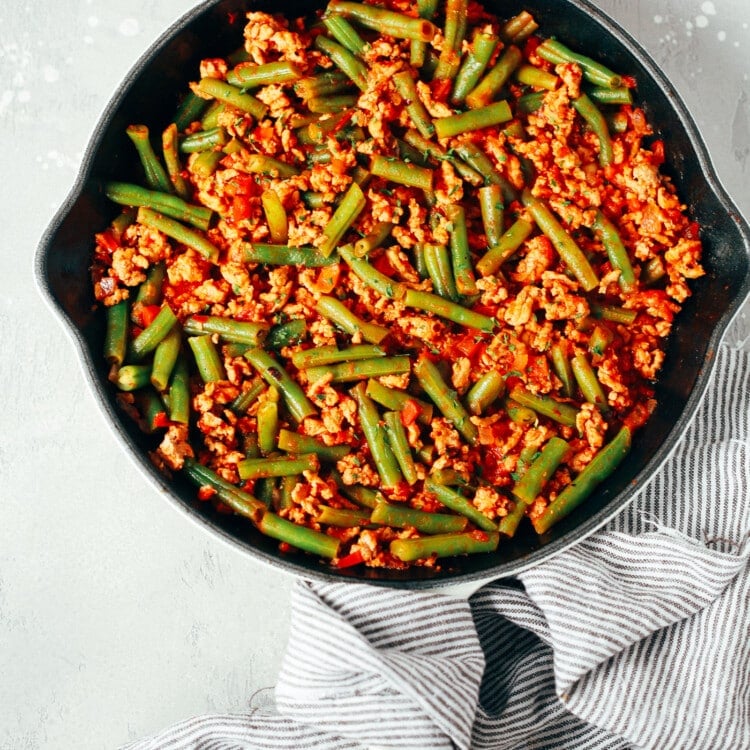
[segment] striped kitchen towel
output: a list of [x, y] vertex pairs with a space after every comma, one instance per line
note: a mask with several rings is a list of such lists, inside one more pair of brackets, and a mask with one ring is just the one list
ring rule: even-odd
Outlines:
[[626, 748], [733, 750], [750, 746], [750, 353], [725, 344], [719, 348], [716, 375], [695, 420], [671, 458], [633, 504], [596, 535], [514, 579], [491, 582], [466, 601], [439, 594], [388, 590], [363, 585], [298, 582], [293, 595], [290, 636], [272, 706], [237, 715], [197, 717], [129, 747], [133, 750], [164, 748], [320, 748], [341, 750], [368, 748], [618, 750]]

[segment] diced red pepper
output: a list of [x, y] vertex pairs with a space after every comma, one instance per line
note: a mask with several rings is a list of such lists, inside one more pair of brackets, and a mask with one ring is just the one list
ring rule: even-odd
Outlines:
[[161, 309], [159, 305], [148, 305], [140, 307], [140, 316], [143, 329], [144, 328], [148, 327], [158, 315]]
[[700, 239], [700, 225], [696, 222], [690, 222], [687, 227], [684, 234], [686, 239], [691, 240], [696, 240]]
[[414, 423], [421, 414], [422, 410], [419, 404], [414, 399], [408, 399], [405, 403], [400, 413], [401, 421], [404, 426], [408, 426]]
[[542, 39], [538, 37], [533, 35], [527, 39], [523, 51], [524, 60], [528, 60], [531, 56], [535, 54], [537, 48], [541, 43]]
[[201, 486], [198, 490], [198, 499], [202, 501], [206, 501], [214, 497], [216, 493], [215, 489], [209, 486]]
[[112, 230], [107, 230], [96, 235], [96, 237], [98, 244], [110, 253], [112, 253], [121, 247]]
[[376, 269], [387, 276], [391, 276], [395, 274], [395, 270], [389, 260], [386, 254], [381, 254], [372, 264]]
[[154, 428], [165, 428], [170, 426], [171, 422], [167, 415], [165, 411], [159, 411], [155, 416], [152, 423]]
[[653, 155], [652, 159], [652, 163], [657, 166], [659, 166], [663, 164], [665, 160], [664, 145], [664, 141], [658, 140], [653, 142], [651, 149]]
[[252, 210], [252, 206], [249, 198], [246, 194], [240, 193], [236, 193], [233, 199], [232, 206], [232, 215], [234, 222], [238, 222], [248, 218], [251, 214]]
[[446, 102], [451, 91], [452, 85], [453, 83], [451, 79], [439, 79], [431, 81], [430, 85], [432, 96], [435, 101], [444, 103]]
[[342, 569], [352, 567], [360, 564], [364, 562], [364, 561], [361, 551], [356, 551], [339, 559], [336, 565], [337, 568]]

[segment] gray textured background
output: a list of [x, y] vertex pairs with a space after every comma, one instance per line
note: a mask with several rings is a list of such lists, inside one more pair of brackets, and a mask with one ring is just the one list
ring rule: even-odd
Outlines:
[[[83, 381], [73, 348], [36, 293], [31, 268], [36, 242], [73, 183], [85, 144], [110, 94], [148, 44], [193, 4], [187, 0], [78, 0], [30, 2], [0, 1], [0, 112], [2, 237], [0, 241], [0, 400], [0, 750], [32, 750], [38, 748], [111, 748], [195, 713], [243, 709], [256, 690], [273, 684], [286, 637], [290, 578], [246, 558], [197, 529], [165, 502], [122, 454]], [[691, 110], [705, 139], [721, 180], [744, 214], [750, 216], [750, 28], [750, 4], [745, 0], [602, 0], [597, 4], [636, 37], [664, 69]], [[748, 306], [736, 332], [741, 338], [749, 332]]]

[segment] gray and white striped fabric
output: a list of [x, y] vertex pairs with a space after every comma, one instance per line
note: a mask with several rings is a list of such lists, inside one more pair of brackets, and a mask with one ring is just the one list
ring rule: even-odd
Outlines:
[[275, 706], [240, 715], [196, 717], [132, 746], [130, 750], [236, 748], [366, 748], [618, 750], [626, 748], [684, 749], [750, 749], [750, 354], [725, 344], [719, 348], [715, 379], [693, 424], [671, 459], [631, 506], [597, 535], [513, 580], [496, 581], [483, 587], [467, 601], [437, 594], [391, 591], [362, 585], [297, 582], [293, 596], [290, 638], [275, 693]]

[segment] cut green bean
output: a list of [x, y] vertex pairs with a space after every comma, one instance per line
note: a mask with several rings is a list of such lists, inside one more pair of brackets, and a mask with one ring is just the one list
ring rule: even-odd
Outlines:
[[209, 130], [218, 126], [219, 122], [219, 117], [226, 109], [226, 105], [220, 101], [214, 100], [208, 107], [203, 116], [200, 122], [202, 130]]
[[396, 411], [389, 411], [384, 414], [384, 418], [388, 442], [401, 470], [404, 478], [409, 485], [414, 485], [418, 478], [417, 471], [405, 431], [404, 425], [402, 424], [400, 412]]
[[543, 106], [546, 94], [546, 91], [535, 91], [522, 95], [517, 101], [517, 108], [519, 112], [527, 115], [537, 112]]
[[578, 353], [571, 359], [571, 367], [577, 383], [586, 401], [595, 405], [602, 411], [608, 410], [608, 403], [607, 398], [593, 368], [583, 353]]
[[323, 505], [318, 506], [318, 513], [315, 519], [320, 524], [343, 528], [351, 528], [361, 526], [367, 526], [371, 524], [369, 509], [341, 509]]
[[637, 310], [609, 305], [605, 305], [591, 304], [591, 311], [594, 316], [611, 322], [619, 323], [625, 325], [632, 325], [637, 318], [638, 313]]
[[601, 64], [588, 57], [574, 52], [556, 40], [546, 39], [536, 49], [536, 55], [554, 64], [575, 62], [582, 68], [584, 77], [594, 85], [609, 88], [619, 88], [622, 84], [622, 77]]
[[350, 23], [342, 16], [332, 15], [323, 19], [323, 24], [331, 35], [343, 46], [354, 55], [360, 56], [366, 51], [369, 46], [362, 38]]
[[555, 421], [566, 426], [575, 426], [578, 410], [572, 405], [559, 402], [550, 396], [531, 393], [521, 386], [515, 386], [509, 393], [509, 397], [515, 402]]
[[454, 149], [461, 159], [482, 177], [484, 184], [496, 184], [501, 188], [504, 201], [508, 204], [517, 198], [517, 191], [511, 183], [497, 171], [489, 158], [475, 142], [463, 141], [455, 145]]
[[453, 80], [458, 72], [461, 61], [462, 46], [466, 31], [468, 16], [468, 0], [446, 0], [445, 7], [445, 23], [442, 46], [437, 67], [433, 75], [433, 79]]
[[475, 88], [486, 68], [497, 47], [499, 40], [492, 34], [479, 32], [475, 35], [468, 53], [464, 59], [456, 77], [451, 98], [451, 103], [457, 106], [463, 104], [468, 94]]
[[563, 385], [563, 394], [570, 399], [573, 395], [574, 377], [566, 350], [563, 344], [558, 342], [552, 345], [550, 349], [550, 355], [555, 373]]
[[319, 252], [325, 257], [329, 257], [344, 235], [350, 229], [365, 206], [366, 200], [361, 188], [356, 183], [352, 183], [323, 231], [325, 240], [319, 248]]
[[495, 327], [494, 319], [466, 308], [458, 304], [434, 294], [408, 288], [402, 301], [407, 307], [411, 307], [425, 311], [467, 327], [489, 332], [493, 331]]
[[448, 161], [460, 175], [462, 179], [474, 186], [478, 186], [483, 184], [485, 180], [478, 172], [456, 156], [453, 149], [449, 152], [433, 141], [422, 136], [417, 130], [410, 129], [404, 134], [404, 139], [408, 144], [416, 149], [429, 158], [441, 161]]
[[455, 391], [446, 384], [436, 365], [426, 357], [421, 356], [414, 365], [414, 372], [421, 386], [443, 415], [472, 446], [478, 442], [478, 429], [471, 421], [470, 416], [461, 404]]
[[534, 33], [538, 29], [538, 25], [530, 13], [524, 10], [517, 15], [508, 20], [505, 25], [501, 28], [501, 35], [504, 40], [511, 42], [517, 45], [524, 41]]
[[330, 0], [327, 6], [327, 13], [345, 16], [354, 20], [361, 25], [387, 35], [402, 39], [413, 39], [425, 42], [431, 42], [437, 30], [431, 22], [425, 19], [412, 17], [376, 6], [341, 0]]
[[371, 174], [395, 183], [428, 191], [432, 190], [433, 180], [433, 170], [426, 167], [421, 167], [413, 163], [406, 162], [379, 154], [371, 157], [370, 168]]
[[146, 386], [150, 383], [151, 365], [125, 365], [117, 370], [112, 378], [112, 382], [121, 390], [129, 392]]
[[176, 127], [177, 131], [184, 131], [193, 122], [200, 120], [203, 112], [208, 105], [206, 100], [189, 91], [180, 104], [172, 122]]
[[288, 219], [287, 214], [279, 197], [275, 191], [271, 189], [267, 189], [261, 195], [261, 202], [265, 216], [268, 225], [272, 243], [280, 245], [286, 245], [288, 238]]
[[413, 528], [422, 533], [431, 535], [438, 534], [458, 533], [465, 530], [468, 522], [467, 518], [461, 516], [427, 512], [395, 504], [380, 502], [375, 506], [370, 516], [370, 522], [397, 528]]
[[347, 333], [353, 336], [359, 333], [366, 341], [376, 344], [381, 343], [390, 333], [389, 329], [363, 320], [350, 311], [341, 301], [333, 297], [322, 295], [316, 304], [316, 311], [322, 316], [332, 322]]
[[257, 411], [257, 424], [258, 444], [262, 455], [267, 456], [276, 449], [276, 443], [279, 430], [279, 423], [278, 402], [269, 399], [260, 404]]
[[364, 259], [356, 257], [352, 246], [348, 245], [338, 248], [339, 254], [345, 261], [351, 270], [368, 286], [384, 297], [399, 300], [403, 299], [406, 292], [404, 286], [379, 271]]
[[500, 238], [497, 244], [490, 249], [476, 264], [476, 270], [484, 277], [494, 274], [501, 267], [503, 263], [511, 257], [531, 234], [533, 230], [533, 225], [523, 219], [517, 219], [514, 223]]
[[432, 281], [434, 290], [440, 297], [457, 302], [459, 297], [447, 248], [443, 245], [424, 244], [423, 249], [425, 265], [429, 276]]
[[226, 379], [226, 375], [222, 361], [214, 343], [209, 335], [200, 335], [188, 337], [188, 343], [193, 353], [198, 371], [204, 383], [220, 381]]
[[472, 387], [466, 396], [466, 405], [471, 414], [479, 416], [494, 402], [503, 395], [505, 388], [505, 382], [501, 374], [495, 370], [490, 370], [481, 377]]
[[166, 193], [172, 192], [172, 185], [165, 170], [151, 144], [149, 136], [149, 130], [147, 126], [138, 124], [126, 127], [126, 133], [136, 148], [145, 174], [146, 182], [150, 189]]
[[369, 447], [371, 456], [380, 477], [382, 487], [387, 488], [397, 487], [403, 480], [399, 466], [387, 440], [385, 428], [380, 422], [380, 416], [372, 399], [367, 395], [365, 383], [359, 382], [351, 392], [358, 404], [358, 414], [361, 428]]
[[632, 105], [633, 99], [631, 89], [623, 86], [617, 88], [593, 87], [587, 90], [589, 98], [598, 104], [611, 105]]
[[255, 88], [275, 84], [284, 84], [298, 80], [302, 75], [298, 66], [286, 60], [259, 65], [247, 62], [240, 63], [228, 73], [226, 79], [228, 83], [241, 89]]
[[545, 484], [551, 477], [569, 450], [569, 444], [561, 438], [554, 436], [548, 441], [537, 458], [514, 486], [512, 490], [513, 495], [529, 505], [541, 492]]
[[602, 167], [609, 166], [612, 162], [614, 157], [612, 144], [606, 120], [596, 106], [586, 94], [581, 94], [578, 98], [574, 99], [571, 103], [574, 109], [582, 116], [599, 140], [599, 161]]
[[129, 315], [129, 305], [128, 300], [122, 300], [121, 302], [106, 308], [106, 317], [107, 321], [104, 348], [105, 360], [111, 365], [120, 366], [124, 362], [127, 351], [128, 341]]
[[427, 402], [418, 399], [405, 391], [388, 387], [383, 385], [377, 380], [372, 379], [368, 381], [366, 392], [374, 401], [390, 410], [401, 411], [406, 407], [407, 402], [411, 401], [417, 407], [418, 411], [417, 420], [428, 425], [431, 423], [433, 414], [433, 406]]
[[372, 359], [386, 356], [386, 351], [381, 347], [370, 344], [362, 344], [340, 349], [334, 345], [323, 346], [294, 352], [291, 358], [294, 365], [299, 369], [365, 359]]
[[311, 112], [318, 114], [337, 113], [344, 111], [356, 105], [358, 97], [356, 94], [338, 94], [324, 97], [315, 97], [308, 100], [307, 105]]
[[504, 50], [497, 62], [493, 67], [466, 96], [466, 105], [471, 109], [480, 111], [491, 103], [502, 89], [522, 60], [523, 56], [520, 50], [514, 45], [509, 45]]
[[364, 64], [347, 49], [338, 43], [319, 34], [315, 39], [314, 43], [317, 48], [330, 58], [333, 63], [344, 73], [345, 73], [360, 90], [364, 91], [367, 87], [367, 69]]
[[193, 315], [185, 321], [184, 328], [185, 332], [190, 335], [199, 335], [204, 333], [219, 335], [224, 341], [243, 344], [248, 347], [261, 345], [266, 338], [270, 327], [268, 323], [260, 323], [245, 321], [239, 321], [234, 319], [217, 316]]
[[304, 551], [329, 559], [335, 558], [339, 550], [340, 542], [335, 538], [309, 528], [295, 524], [271, 512], [266, 512], [259, 521], [258, 528], [264, 534]]
[[139, 410], [142, 415], [144, 428], [147, 433], [152, 434], [158, 429], [165, 426], [162, 420], [166, 419], [166, 413], [163, 401], [158, 393], [153, 389], [147, 387], [140, 391], [136, 400]]
[[469, 296], [478, 293], [468, 240], [465, 212], [462, 206], [452, 203], [446, 210], [447, 216], [452, 225], [450, 237], [451, 256], [456, 287], [459, 294]]
[[412, 122], [416, 128], [424, 137], [429, 138], [434, 134], [435, 129], [430, 116], [420, 98], [417, 91], [413, 77], [409, 71], [404, 70], [398, 73], [393, 76], [393, 81], [398, 92], [404, 100], [407, 112]]
[[242, 89], [215, 78], [202, 78], [197, 86], [199, 92], [253, 116], [258, 121], [265, 117], [268, 111], [268, 106], [250, 94], [243, 93]]
[[437, 138], [442, 139], [485, 128], [511, 120], [513, 116], [508, 102], [504, 100], [469, 111], [437, 119], [434, 123]]
[[354, 254], [358, 257], [363, 257], [373, 250], [383, 245], [383, 244], [389, 236], [394, 226], [392, 222], [379, 222], [374, 225], [373, 230], [364, 237], [354, 243]]
[[411, 367], [411, 359], [406, 355], [393, 357], [383, 357], [375, 359], [366, 359], [323, 366], [310, 367], [306, 371], [309, 382], [313, 383], [327, 376], [331, 377], [330, 382], [337, 383], [355, 382], [369, 378], [408, 373]]
[[182, 199], [187, 200], [191, 194], [187, 183], [182, 174], [182, 167], [180, 160], [178, 146], [178, 128], [173, 122], [162, 132], [162, 151], [168, 176], [172, 184], [175, 193]]
[[131, 342], [130, 353], [135, 359], [141, 359], [154, 350], [173, 328], [177, 322], [177, 318], [169, 306], [165, 304], [150, 324]]
[[299, 174], [300, 170], [295, 166], [263, 154], [249, 154], [245, 159], [243, 166], [248, 172], [258, 174], [263, 174], [284, 179], [290, 178]]
[[171, 238], [194, 249], [207, 260], [213, 263], [218, 262], [219, 249], [211, 243], [202, 235], [195, 231], [188, 228], [176, 221], [146, 207], [140, 207], [137, 216], [138, 223], [159, 231]]
[[158, 345], [155, 350], [152, 371], [150, 378], [152, 385], [161, 393], [167, 391], [172, 371], [175, 365], [180, 351], [181, 341], [181, 333], [178, 326], [174, 326], [167, 335]]
[[306, 471], [317, 472], [319, 468], [319, 458], [314, 454], [302, 454], [297, 456], [280, 456], [265, 458], [249, 458], [239, 461], [236, 465], [239, 476], [244, 481], [263, 478], [284, 476], [290, 474], [302, 473]]
[[199, 131], [183, 138], [179, 146], [181, 152], [186, 154], [204, 152], [225, 146], [229, 142], [229, 137], [226, 131], [223, 127], [217, 127], [204, 131]]
[[303, 341], [307, 333], [307, 325], [304, 319], [294, 319], [285, 323], [274, 326], [269, 332], [265, 342], [265, 346], [270, 349], [277, 350], [287, 346], [295, 345]]
[[[427, 44], [423, 41], [412, 39], [410, 43], [410, 64], [415, 68], [420, 68], [425, 64], [427, 49]], [[424, 19], [431, 20], [437, 11], [438, 0], [417, 0], [417, 9], [419, 17]]]
[[230, 408], [236, 413], [241, 415], [246, 413], [252, 405], [266, 389], [266, 385], [262, 377], [256, 376], [250, 383], [248, 388], [240, 393], [230, 404]]
[[374, 509], [378, 503], [385, 502], [385, 498], [379, 491], [359, 485], [340, 485], [340, 490], [343, 495], [356, 504], [367, 508]]
[[462, 554], [472, 554], [494, 552], [497, 548], [499, 541], [499, 534], [495, 532], [476, 532], [445, 534], [407, 539], [396, 539], [391, 542], [389, 549], [391, 554], [404, 562], [409, 562], [432, 557], [451, 557]]
[[293, 493], [294, 489], [300, 482], [300, 475], [288, 475], [280, 478], [280, 483], [277, 507], [278, 510], [282, 510], [290, 508], [294, 505]]
[[521, 83], [537, 89], [551, 90], [555, 89], [559, 81], [558, 77], [552, 73], [531, 65], [520, 65], [515, 72], [516, 79]]
[[495, 523], [481, 512], [465, 497], [451, 488], [440, 484], [428, 477], [424, 483], [425, 490], [430, 493], [436, 496], [439, 501], [444, 505], [455, 512], [468, 518], [471, 522], [479, 528], [485, 531], [496, 531], [497, 527]]
[[242, 255], [245, 263], [258, 263], [268, 265], [296, 265], [311, 268], [316, 268], [334, 265], [339, 262], [337, 257], [323, 257], [315, 247], [291, 247], [284, 245], [280, 245], [257, 243], [242, 243]]
[[566, 517], [586, 499], [601, 482], [611, 475], [628, 452], [631, 444], [631, 434], [628, 427], [622, 427], [610, 443], [606, 445], [582, 471], [557, 497], [540, 515], [533, 519], [532, 523], [538, 534], [544, 534], [556, 523]]
[[[339, 70], [331, 70], [301, 79], [294, 84], [294, 92], [304, 100], [316, 97], [339, 93], [351, 87], [351, 79], [343, 72]], [[295, 120], [294, 125], [290, 120], [290, 127], [296, 128], [306, 126], [320, 119], [314, 116], [306, 122], [299, 123]]]
[[527, 406], [523, 406], [510, 398], [506, 398], [504, 405], [506, 411], [509, 417], [515, 424], [524, 425], [532, 425], [536, 423], [538, 419], [536, 412]]
[[591, 291], [597, 287], [599, 282], [597, 276], [583, 252], [572, 237], [562, 226], [545, 203], [532, 195], [527, 188], [523, 193], [522, 200], [539, 228], [550, 240], [565, 264], [579, 282], [585, 291]]
[[481, 187], [478, 192], [482, 221], [488, 247], [492, 249], [498, 246], [504, 233], [504, 206], [502, 192], [498, 185], [492, 184]]
[[215, 173], [218, 168], [219, 164], [226, 154], [220, 150], [199, 153], [190, 164], [190, 168], [191, 172], [204, 179], [208, 178]]
[[293, 454], [316, 454], [321, 461], [336, 462], [351, 452], [351, 447], [347, 445], [336, 445], [330, 446], [313, 437], [301, 434], [285, 429], [280, 429], [278, 436], [278, 449]]
[[173, 369], [169, 385], [168, 394], [169, 417], [170, 421], [185, 424], [189, 424], [190, 407], [189, 372], [187, 362], [183, 354], [179, 354], [177, 361]]
[[592, 226], [594, 232], [598, 239], [602, 242], [612, 266], [620, 271], [618, 281], [624, 292], [631, 292], [636, 286], [636, 277], [627, 252], [616, 228], [601, 211], [597, 211], [595, 220]]

